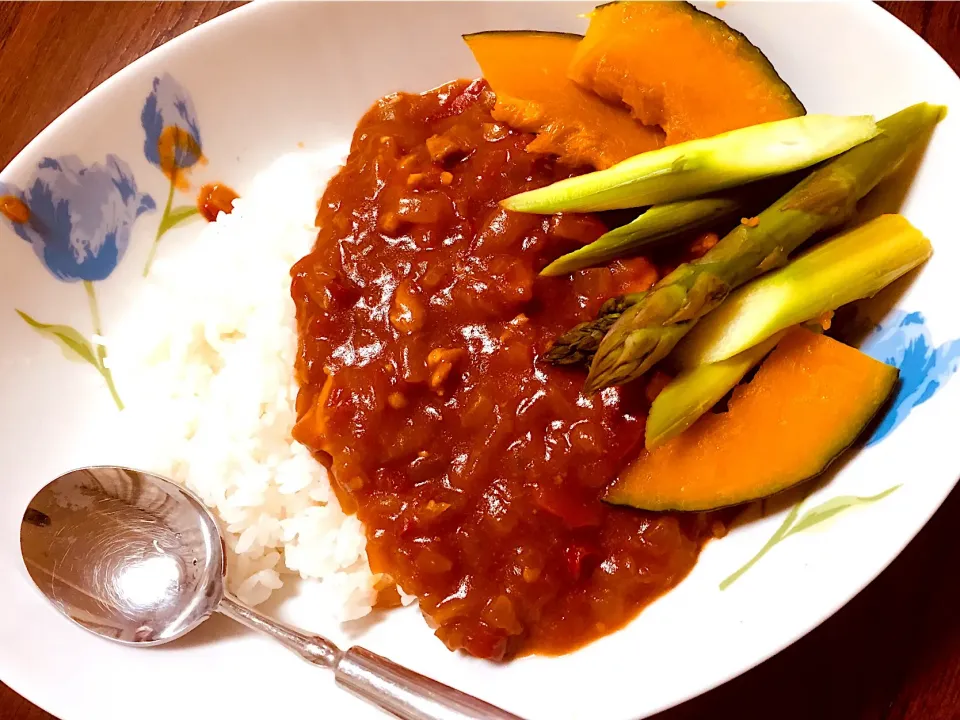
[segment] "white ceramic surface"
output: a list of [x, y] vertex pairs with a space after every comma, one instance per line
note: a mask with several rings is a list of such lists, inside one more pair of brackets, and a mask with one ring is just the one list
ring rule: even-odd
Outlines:
[[[35, 190], [33, 203], [47, 190], [73, 203], [72, 244], [85, 235], [85, 221], [107, 226], [82, 264], [0, 218], [0, 452], [5, 468], [0, 495], [0, 679], [64, 720], [150, 720], [174, 717], [365, 718], [379, 715], [333, 687], [331, 678], [264, 640], [213, 619], [195, 638], [158, 650], [130, 650], [93, 637], [58, 616], [33, 587], [19, 559], [18, 530], [22, 510], [34, 492], [53, 476], [80, 464], [117, 461], [118, 449], [111, 443], [119, 412], [91, 362], [68, 363], [59, 349], [14, 313], [16, 307], [41, 322], [68, 324], [89, 337], [92, 323], [84, 287], [95, 291], [106, 335], [135, 297], [171, 184], [144, 153], [157, 124], [178, 115], [198, 137], [208, 164], [195, 168], [194, 181], [223, 180], [239, 190], [273, 158], [298, 146], [317, 149], [348, 140], [361, 113], [381, 94], [400, 89], [422, 91], [454, 77], [478, 74], [460, 33], [513, 28], [583, 31], [586, 3], [260, 3], [235, 11], [171, 42], [107, 81], [51, 125], [0, 174], [0, 195]], [[960, 346], [949, 342], [960, 336], [955, 162], [960, 155], [960, 79], [913, 33], [876, 6], [861, 3], [732, 3], [717, 13], [760, 46], [811, 112], [887, 114], [920, 99], [944, 103], [955, 109], [939, 127], [901, 210], [932, 239], [936, 253], [873, 338], [875, 353], [900, 361], [908, 384], [881, 441], [871, 443], [804, 501], [801, 513], [835, 497], [873, 495], [899, 484], [897, 492], [786, 538], [724, 591], [718, 584], [757, 553], [787, 516], [787, 505], [709, 545], [691, 576], [624, 630], [563, 658], [525, 658], [500, 666], [448, 653], [414, 610], [395, 612], [351, 638], [388, 657], [533, 719], [634, 719], [670, 706], [725, 681], [785, 647], [836, 611], [885, 567], [931, 516], [960, 476], [955, 434], [960, 421], [960, 381], [949, 382]], [[283, 616], [342, 640], [345, 635], [330, 619], [314, 614], [307, 592], [282, 607]], [[84, 176], [100, 178], [99, 215], [86, 215], [76, 188]], [[189, 242], [199, 226], [185, 222], [165, 234], [160, 253]], [[102, 249], [122, 244], [129, 229], [129, 249], [115, 270]], [[91, 285], [56, 280], [45, 264], [74, 279], [93, 279]], [[157, 104], [145, 110], [156, 79]], [[61, 159], [37, 170], [44, 156]], [[190, 199], [177, 193], [174, 206]]]

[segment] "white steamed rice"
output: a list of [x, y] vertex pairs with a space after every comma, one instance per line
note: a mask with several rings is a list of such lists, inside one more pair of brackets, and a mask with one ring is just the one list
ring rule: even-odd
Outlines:
[[293, 376], [297, 342], [293, 303], [290, 296], [290, 266], [308, 251], [315, 239], [316, 204], [327, 180], [343, 160], [343, 148], [321, 153], [301, 152], [282, 157], [260, 175], [235, 203], [232, 214], [222, 214], [178, 253], [171, 251], [175, 236], [169, 235], [129, 323], [109, 339], [113, 367], [134, 377], [123, 385], [139, 393], [130, 406], [133, 426], [151, 429], [150, 469], [169, 476], [193, 490], [218, 515], [228, 548], [228, 585], [240, 600], [255, 605], [263, 602], [292, 576], [321, 581], [329, 611], [342, 621], [366, 616], [376, 598], [376, 577], [368, 567], [362, 523], [341, 511], [325, 470], [305, 448], [291, 439], [297, 389]]

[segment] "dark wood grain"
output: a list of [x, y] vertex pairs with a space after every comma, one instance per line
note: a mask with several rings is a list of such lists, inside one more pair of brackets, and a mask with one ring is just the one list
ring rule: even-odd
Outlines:
[[[960, 518], [960, 491], [955, 491], [933, 519], [887, 571], [841, 611], [810, 635], [754, 670], [705, 695], [658, 716], [658, 720], [726, 719], [831, 720], [960, 720]], [[0, 167], [6, 164], [23, 146], [73, 102], [133, 60], [179, 34], [234, 7], [237, 3], [216, 2], [112, 3], [0, 3]], [[960, 72], [960, 2], [886, 2], [881, 4], [922, 36]], [[0, 684], [0, 720], [47, 720], [49, 716]], [[722, 654], [723, 648], [693, 648], [689, 651]], [[643, 678], [637, 678], [638, 692], [642, 692]]]
[[236, 2], [168, 2], [156, 3], [108, 2], [0, 2], [0, 159], [0, 167], [5, 166], [34, 137], [67, 108], [109, 77], [144, 54], [182, 33], [241, 4]]

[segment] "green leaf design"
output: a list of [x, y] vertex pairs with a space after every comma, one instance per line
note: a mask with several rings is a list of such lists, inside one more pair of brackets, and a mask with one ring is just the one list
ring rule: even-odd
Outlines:
[[198, 208], [193, 205], [183, 205], [171, 209], [162, 217], [158, 232], [158, 236], [162, 236], [165, 232], [199, 214]]
[[148, 276], [157, 252], [160, 240], [167, 231], [199, 214], [198, 207], [191, 205], [185, 205], [176, 207], [172, 206], [176, 184], [171, 180], [168, 196], [153, 244], [149, 252], [143, 272], [144, 277]]
[[805, 513], [797, 523], [791, 528], [786, 537], [813, 527], [841, 512], [851, 507], [875, 502], [889, 495], [902, 485], [897, 485], [873, 496], [840, 496], [827, 501]]
[[72, 361], [84, 361], [94, 366], [98, 371], [102, 371], [99, 360], [92, 344], [78, 331], [70, 326], [40, 323], [29, 315], [17, 309], [16, 311], [23, 320], [40, 334], [57, 342], [66, 358]]
[[[95, 346], [74, 328], [64, 325], [41, 323], [23, 311], [16, 309], [17, 314], [32, 328], [41, 335], [50, 339], [58, 344], [63, 354], [68, 360], [86, 362], [95, 368], [104, 380], [118, 409], [123, 410], [124, 406], [117, 392], [111, 372], [106, 363], [106, 348], [101, 345]], [[101, 334], [98, 308], [92, 282], [85, 281], [84, 285], [89, 296], [95, 334]]]
[[794, 505], [782, 524], [755, 556], [735, 572], [722, 581], [718, 586], [721, 591], [725, 590], [763, 557], [766, 553], [783, 540], [795, 534], [811, 528], [849, 508], [872, 503], [882, 499], [897, 490], [902, 485], [897, 485], [873, 496], [841, 496], [830, 499], [809, 510], [797, 521], [801, 506], [806, 500], [809, 494]]
[[755, 556], [739, 569], [720, 583], [719, 588], [722, 592], [734, 582], [757, 562], [771, 549], [783, 539], [788, 533], [790, 527], [799, 513], [800, 506], [804, 500], [800, 500], [791, 510], [779, 528]]

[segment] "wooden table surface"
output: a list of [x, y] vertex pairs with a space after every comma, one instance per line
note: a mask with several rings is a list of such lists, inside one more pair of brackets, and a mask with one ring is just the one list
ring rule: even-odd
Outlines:
[[[959, 488], [896, 562], [852, 602], [810, 635], [754, 670], [709, 693], [659, 716], [657, 720], [692, 720], [696, 718], [886, 720], [960, 720], [960, 492]], [[0, 3], [0, 166], [4, 166], [46, 125], [95, 86], [143, 54], [174, 37], [240, 4], [227, 2], [101, 3]], [[924, 37], [955, 69], [960, 72], [960, 2], [883, 2], [883, 6]], [[0, 684], [0, 720], [45, 720], [51, 717]], [[724, 652], [719, 648], [693, 648], [691, 652]]]

